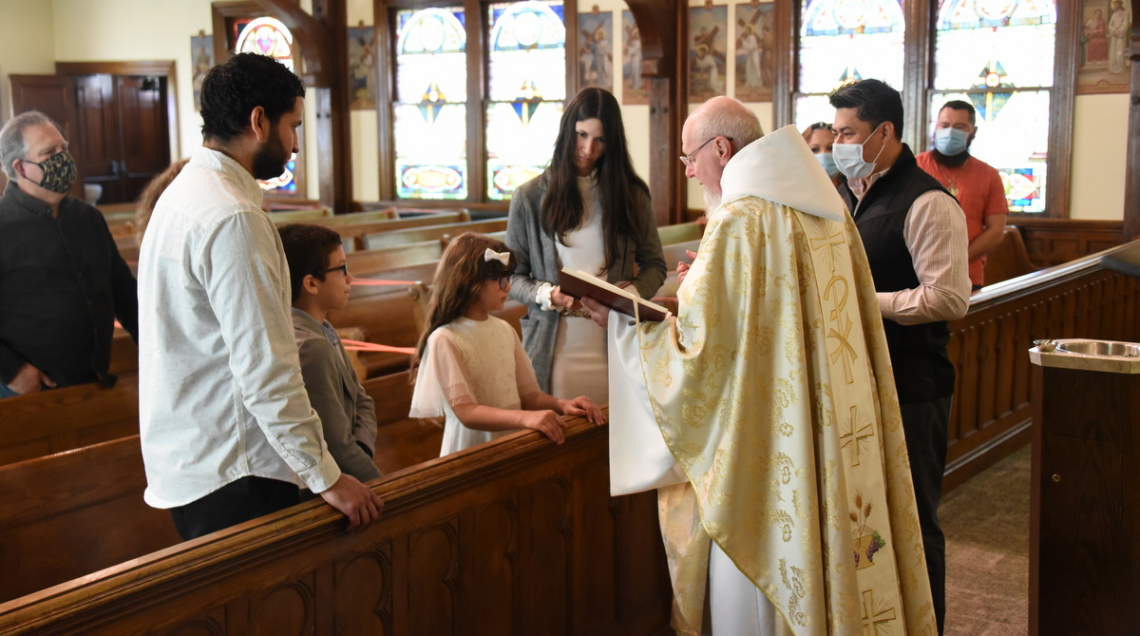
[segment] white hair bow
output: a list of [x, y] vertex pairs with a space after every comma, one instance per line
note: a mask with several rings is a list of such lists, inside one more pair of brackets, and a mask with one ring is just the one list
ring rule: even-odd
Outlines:
[[509, 252], [497, 252], [488, 247], [484, 254], [484, 261], [487, 262], [497, 260], [502, 263], [503, 267], [509, 266], [510, 254]]

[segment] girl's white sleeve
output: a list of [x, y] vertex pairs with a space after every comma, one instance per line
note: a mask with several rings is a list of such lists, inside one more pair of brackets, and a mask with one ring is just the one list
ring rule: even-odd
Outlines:
[[445, 416], [445, 405], [455, 406], [463, 404], [477, 404], [463, 364], [462, 358], [447, 329], [441, 328], [432, 333], [428, 340], [418, 371], [409, 414], [412, 418], [428, 418]]

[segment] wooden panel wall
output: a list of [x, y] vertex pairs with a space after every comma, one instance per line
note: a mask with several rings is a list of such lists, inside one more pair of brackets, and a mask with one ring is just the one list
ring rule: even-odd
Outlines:
[[1120, 245], [1124, 242], [1122, 221], [1077, 220], [1036, 218], [1019, 216], [1009, 218], [1008, 224], [1019, 226], [1031, 260], [1039, 267], [1049, 267], [1062, 264]]
[[950, 426], [945, 490], [950, 490], [1028, 442], [1031, 423], [1031, 367], [1027, 353], [1035, 339], [1081, 337], [1134, 341], [1140, 338], [1137, 310], [1140, 305], [1140, 280], [1100, 268], [1097, 255], [1062, 267], [1025, 276], [989, 287], [973, 297], [970, 310], [963, 319], [950, 323], [951, 335], [948, 353], [958, 372]]
[[342, 517], [322, 502], [313, 502], [181, 545], [0, 606], [0, 634], [261, 634], [510, 635], [667, 635], [671, 594], [653, 493], [617, 498], [609, 497], [607, 430], [576, 419], [561, 448], [532, 432], [515, 433], [474, 451], [439, 459], [389, 476], [372, 486], [386, 501], [383, 520], [362, 534], [345, 534]]

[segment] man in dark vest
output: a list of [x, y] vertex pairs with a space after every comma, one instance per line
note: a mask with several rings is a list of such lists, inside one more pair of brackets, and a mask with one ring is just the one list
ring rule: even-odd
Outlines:
[[956, 200], [934, 179], [919, 167], [910, 148], [901, 142], [903, 111], [900, 94], [882, 81], [870, 79], [842, 87], [829, 97], [836, 110], [834, 126], [836, 134], [833, 157], [848, 181], [838, 187], [854, 217], [868, 257], [883, 319], [901, 409], [939, 634], [943, 629], [945, 610], [945, 541], [937, 516], [947, 449], [947, 431], [955, 373], [945, 349], [949, 338], [947, 321], [962, 317], [967, 311], [971, 285], [968, 276], [968, 244], [965, 217]]

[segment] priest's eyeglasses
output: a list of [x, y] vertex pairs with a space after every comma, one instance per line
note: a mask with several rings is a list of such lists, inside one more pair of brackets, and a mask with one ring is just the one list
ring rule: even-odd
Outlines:
[[[687, 167], [692, 167], [695, 155], [709, 143], [721, 135], [715, 135], [704, 142], [695, 150], [687, 155], [683, 155], [679, 157], [680, 161]], [[732, 137], [724, 137], [730, 141], [734, 141]]]

